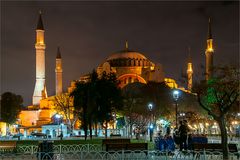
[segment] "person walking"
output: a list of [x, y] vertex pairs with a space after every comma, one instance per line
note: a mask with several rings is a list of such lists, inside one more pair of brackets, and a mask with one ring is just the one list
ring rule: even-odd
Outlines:
[[187, 122], [185, 119], [184, 121], [180, 121], [179, 133], [180, 137], [180, 151], [184, 150], [182, 149], [187, 150], [187, 139], [188, 131]]

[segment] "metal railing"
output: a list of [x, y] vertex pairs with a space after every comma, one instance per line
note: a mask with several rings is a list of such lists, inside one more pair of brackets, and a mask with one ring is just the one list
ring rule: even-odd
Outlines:
[[[27, 146], [18, 146], [15, 152], [8, 153], [0, 152], [0, 160], [19, 160], [23, 159], [28, 160], [42, 160], [46, 159], [53, 160], [94, 160], [146, 160], [144, 159], [153, 160], [210, 160], [222, 160], [223, 158], [222, 152], [210, 152], [206, 151], [198, 152], [191, 151], [181, 152], [177, 150], [171, 152], [152, 150], [154, 151], [145, 150], [147, 151], [129, 151], [125, 150], [117, 151], [113, 151], [109, 152], [103, 151], [100, 144], [80, 144], [78, 145], [53, 145], [53, 150], [50, 152], [46, 151], [44, 152], [39, 150], [38, 146], [29, 145]], [[229, 160], [239, 160], [240, 153], [238, 152], [236, 153], [229, 153]]]

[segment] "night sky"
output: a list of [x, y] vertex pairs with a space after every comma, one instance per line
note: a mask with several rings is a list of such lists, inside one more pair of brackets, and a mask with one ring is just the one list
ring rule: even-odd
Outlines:
[[214, 56], [214, 64], [239, 64], [239, 2], [133, 2], [61, 2], [57, 1], [41, 2], [1, 2], [1, 94], [7, 91], [10, 91], [23, 96], [25, 105], [30, 105], [35, 83], [35, 31], [38, 19], [38, 11], [42, 10], [42, 16], [45, 29], [46, 57], [46, 79], [48, 95], [54, 95], [55, 91], [55, 59], [57, 51], [57, 47], [60, 46], [63, 60], [63, 83], [65, 92], [71, 81], [77, 79], [82, 75], [90, 72], [101, 63], [112, 53], [124, 49], [125, 45], [125, 40], [128, 40], [130, 49], [138, 51], [142, 53], [153, 62], [162, 64], [166, 77], [170, 77], [178, 80], [180, 79], [182, 70], [186, 71], [186, 61], [188, 53], [188, 47], [190, 47], [194, 70], [194, 79], [199, 79], [203, 72], [201, 65], [205, 65], [204, 61], [208, 26], [208, 17], [212, 17], [212, 31], [215, 51]]

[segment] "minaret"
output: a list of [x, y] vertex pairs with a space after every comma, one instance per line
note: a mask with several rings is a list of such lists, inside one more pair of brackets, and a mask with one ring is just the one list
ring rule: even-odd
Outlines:
[[213, 46], [213, 42], [211, 28], [211, 20], [209, 17], [208, 31], [207, 46], [205, 53], [206, 57], [206, 66], [205, 64], [206, 72], [206, 80], [209, 80], [212, 76], [213, 72], [212, 74], [213, 70], [212, 72], [213, 68], [213, 55], [214, 51]]
[[36, 30], [36, 41], [35, 45], [36, 53], [36, 80], [34, 92], [33, 97], [33, 105], [38, 105], [41, 99], [47, 98], [46, 84], [45, 81], [45, 49], [46, 47], [44, 41], [44, 29], [41, 15], [41, 11], [39, 14], [39, 18]]
[[60, 49], [59, 46], [57, 50], [56, 63], [55, 73], [56, 77], [56, 95], [60, 95], [62, 92], [62, 61], [61, 56]]
[[128, 51], [128, 40], [126, 40], [125, 43], [125, 50]]
[[187, 65], [187, 76], [188, 90], [191, 91], [192, 89], [192, 85], [193, 73], [192, 62], [190, 53], [190, 49], [189, 47], [189, 51]]

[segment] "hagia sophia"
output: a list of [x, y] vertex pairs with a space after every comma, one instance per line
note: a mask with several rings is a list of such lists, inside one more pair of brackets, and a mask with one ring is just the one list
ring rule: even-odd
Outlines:
[[[32, 105], [27, 107], [27, 109], [21, 111], [19, 115], [17, 124], [21, 125], [20, 132], [27, 135], [34, 131], [41, 132], [44, 125], [52, 124], [52, 118], [57, 112], [54, 105], [54, 97], [63, 93], [62, 85], [63, 74], [63, 70], [61, 53], [59, 47], [57, 50], [55, 71], [56, 83], [55, 89], [57, 94], [49, 97], [47, 93], [47, 88], [45, 78], [45, 51], [46, 45], [44, 40], [44, 36], [45, 32], [41, 13], [40, 12], [36, 32], [36, 41], [35, 45], [36, 53], [36, 81], [33, 95], [32, 100]], [[175, 80], [170, 78], [165, 77], [164, 71], [162, 65], [154, 62], [149, 59], [142, 53], [129, 49], [128, 41], [126, 41], [125, 46], [121, 51], [115, 52], [105, 59], [106, 60], [95, 69], [100, 76], [104, 72], [109, 73], [111, 72], [116, 74], [117, 78], [120, 82], [119, 86], [121, 88], [130, 83], [137, 82], [146, 83], [150, 81], [161, 82], [165, 82], [169, 87], [174, 88], [178, 88], [183, 90], [187, 92], [191, 92], [192, 85], [193, 69], [191, 59], [190, 57], [186, 65], [187, 70], [186, 72], [188, 80], [188, 88], [186, 89], [179, 87]], [[210, 21], [209, 22], [209, 30], [207, 42], [207, 48], [205, 53], [206, 57], [206, 80], [212, 75], [211, 70], [213, 63], [213, 38], [212, 40]], [[74, 89], [76, 81], [87, 81], [89, 78], [89, 74], [80, 76], [78, 80], [69, 81], [68, 94]], [[5, 131], [2, 131], [3, 136]]]

